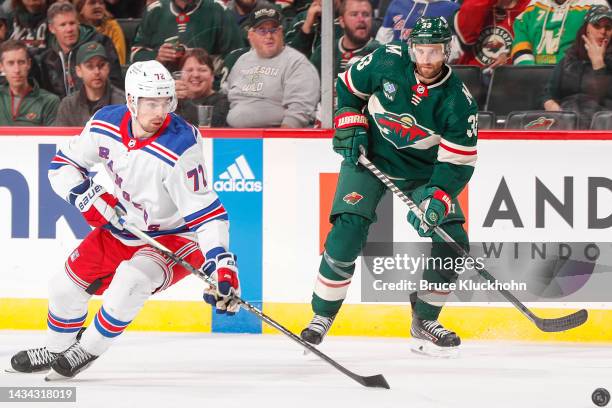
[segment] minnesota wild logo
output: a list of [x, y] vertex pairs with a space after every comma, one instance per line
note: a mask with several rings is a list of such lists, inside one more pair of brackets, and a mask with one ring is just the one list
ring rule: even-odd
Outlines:
[[383, 80], [383, 92], [386, 98], [393, 102], [395, 98], [395, 95], [397, 90], [397, 86], [392, 82], [385, 80]]
[[555, 123], [555, 119], [553, 118], [547, 118], [542, 116], [524, 125], [524, 129], [535, 130], [550, 130], [551, 126]]
[[363, 197], [362, 195], [356, 192], [352, 192], [344, 196], [343, 199], [347, 204], [354, 205], [358, 203]]
[[390, 112], [383, 113], [374, 113], [374, 118], [380, 130], [383, 137], [395, 145], [399, 149], [408, 147], [413, 144], [434, 134], [434, 132], [418, 124], [414, 116], [407, 114], [398, 115]]

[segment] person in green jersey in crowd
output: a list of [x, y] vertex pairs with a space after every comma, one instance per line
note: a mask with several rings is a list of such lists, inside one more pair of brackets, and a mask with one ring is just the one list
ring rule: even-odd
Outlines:
[[170, 70], [178, 70], [178, 64], [187, 49], [194, 48], [202, 48], [213, 56], [222, 58], [232, 51], [244, 46], [241, 30], [233, 17], [218, 3], [208, 0], [158, 0], [149, 5], [134, 40], [134, 44], [131, 50], [131, 62], [155, 59], [163, 64]]
[[[344, 300], [355, 269], [355, 261], [366, 242], [370, 224], [376, 221], [376, 208], [386, 190], [386, 186], [365, 168], [358, 165], [359, 147], [364, 147], [370, 160], [418, 204], [425, 214], [421, 220], [410, 212], [407, 219], [421, 237], [432, 237], [431, 258], [458, 258], [455, 252], [432, 232], [434, 227], [441, 226], [454, 240], [467, 249], [470, 241], [463, 227], [465, 219], [456, 198], [472, 177], [477, 156], [477, 104], [466, 87], [446, 63], [450, 52], [451, 31], [446, 19], [440, 17], [419, 19], [409, 37], [408, 43], [390, 43], [365, 57], [339, 76], [337, 83], [338, 109], [335, 115], [334, 150], [344, 157], [341, 167], [330, 219], [333, 226], [327, 237], [312, 300], [314, 318], [301, 334], [303, 340], [319, 345], [330, 328]], [[455, 354], [461, 340], [457, 334], [444, 328], [437, 320], [443, 305], [450, 292], [433, 290], [414, 293], [411, 297], [413, 346], [415, 351], [433, 355]], [[423, 270], [423, 281], [440, 284], [455, 282], [458, 274], [447, 264], [433, 263], [434, 267]]]

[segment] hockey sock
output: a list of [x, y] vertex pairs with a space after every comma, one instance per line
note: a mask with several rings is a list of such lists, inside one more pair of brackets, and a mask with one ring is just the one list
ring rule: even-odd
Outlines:
[[[453, 249], [438, 236], [434, 234], [432, 241], [431, 259], [433, 260], [433, 267], [426, 268], [423, 274], [423, 280], [429, 283], [432, 290], [418, 291], [418, 298], [415, 307], [415, 313], [418, 318], [426, 320], [437, 320], [442, 308], [451, 292], [444, 289], [443, 284], [447, 284], [456, 281], [458, 276], [455, 270], [455, 266], [459, 264], [455, 260], [459, 258]], [[447, 224], [443, 226], [444, 230], [457, 242], [466, 248], [469, 246], [467, 234], [463, 228], [462, 223], [456, 222]]]
[[111, 345], [115, 338], [121, 334], [142, 308], [145, 302], [157, 288], [162, 286], [166, 279], [171, 279], [171, 272], [167, 267], [161, 255], [150, 253], [144, 255], [136, 255], [130, 260], [119, 265], [116, 273], [104, 296], [103, 304], [92, 323], [84, 333], [80, 342], [83, 348], [90, 353], [98, 356], [105, 352]]
[[55, 275], [49, 282], [49, 306], [47, 320], [48, 329], [46, 339], [46, 346], [49, 351], [55, 353], [62, 352], [72, 345], [75, 341], [77, 334], [82, 327], [87, 316], [87, 305], [91, 295], [71, 281], [64, 271]]
[[329, 317], [334, 316], [339, 310], [347, 294], [355, 268], [355, 260], [361, 250], [366, 239], [370, 221], [360, 216], [352, 214], [342, 214], [335, 218], [333, 226], [326, 240], [324, 253], [323, 253], [312, 299], [312, 307], [314, 312], [319, 315]]

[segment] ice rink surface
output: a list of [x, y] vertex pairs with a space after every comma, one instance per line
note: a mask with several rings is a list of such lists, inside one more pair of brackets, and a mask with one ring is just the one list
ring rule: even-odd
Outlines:
[[[319, 348], [351, 370], [362, 375], [384, 374], [392, 390], [364, 388], [314, 356], [303, 356], [299, 346], [283, 336], [258, 335], [188, 334], [125, 333], [119, 338], [111, 349], [72, 381], [45, 383], [43, 374], [0, 374], [0, 387], [43, 386], [77, 386], [77, 403], [0, 403], [0, 407], [52, 407], [115, 408], [126, 407], [149, 408], [263, 407], [352, 408], [412, 407], [486, 408], [501, 407], [584, 408], [596, 406], [590, 401], [594, 388], [604, 387], [612, 391], [612, 347], [603, 345], [484, 342], [467, 341], [462, 346], [460, 357], [453, 359], [434, 359], [411, 353], [406, 339], [331, 337]], [[43, 332], [0, 331], [0, 357], [3, 369], [9, 366], [11, 354], [23, 348], [40, 345], [44, 338]]]

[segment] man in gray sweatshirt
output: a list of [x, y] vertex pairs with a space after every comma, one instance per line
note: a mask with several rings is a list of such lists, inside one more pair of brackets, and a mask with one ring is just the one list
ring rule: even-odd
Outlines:
[[252, 49], [240, 57], [233, 66], [224, 85], [231, 106], [226, 121], [232, 127], [248, 128], [261, 127], [277, 127], [296, 128], [309, 126], [314, 120], [314, 112], [320, 96], [320, 81], [316, 70], [303, 54], [284, 44], [280, 13], [275, 8], [265, 5], [256, 8], [251, 14], [251, 27], [247, 35]]

